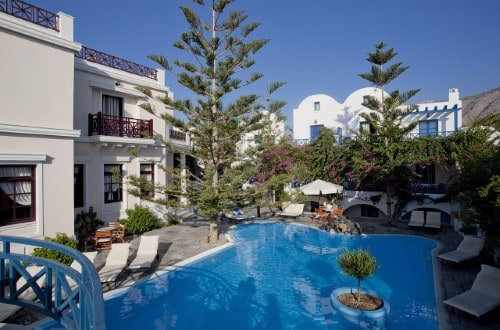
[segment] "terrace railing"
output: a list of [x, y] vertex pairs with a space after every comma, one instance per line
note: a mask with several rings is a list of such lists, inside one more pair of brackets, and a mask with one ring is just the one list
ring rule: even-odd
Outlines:
[[89, 48], [82, 46], [81, 50], [75, 53], [75, 56], [84, 60], [107, 66], [113, 68], [117, 69], [137, 75], [149, 78], [157, 81], [157, 70], [126, 60], [105, 53]]
[[52, 30], [59, 31], [59, 16], [56, 14], [38, 7], [32, 5], [23, 1], [17, 0], [0, 0], [0, 11], [10, 15], [30, 22]]
[[169, 138], [173, 140], [186, 142], [186, 137], [187, 137], [186, 133], [179, 131], [171, 129], [169, 131]]
[[153, 138], [153, 120], [144, 120], [132, 118], [106, 115], [99, 112], [96, 114], [88, 114], [88, 136], [97, 135], [128, 137], [139, 138]]
[[430, 184], [424, 184], [420, 183], [422, 184], [415, 184], [413, 185], [413, 189], [415, 193], [430, 194], [445, 194], [448, 188], [448, 185], [444, 183]]
[[[13, 304], [32, 310], [52, 318], [68, 329], [106, 329], [102, 286], [95, 267], [88, 258], [72, 248], [56, 243], [40, 240], [18, 237], [0, 235], [1, 248], [0, 253], [0, 303]], [[16, 245], [47, 248], [68, 255], [79, 263], [82, 271], [78, 272], [73, 268], [53, 260], [24, 254], [13, 253], [11, 249], [13, 244]], [[20, 300], [20, 295], [27, 290], [31, 290], [36, 294], [36, 299], [32, 301]], [[26, 264], [32, 264], [41, 266], [37, 274], [32, 275], [24, 269]], [[26, 280], [26, 284], [18, 288], [17, 285], [18, 277], [22, 277]], [[77, 284], [72, 286], [68, 281], [69, 277]]]
[[438, 132], [419, 133], [412, 133], [410, 134], [411, 138], [424, 137], [445, 137], [450, 136], [455, 133], [457, 132], [455, 131], [440, 131]]

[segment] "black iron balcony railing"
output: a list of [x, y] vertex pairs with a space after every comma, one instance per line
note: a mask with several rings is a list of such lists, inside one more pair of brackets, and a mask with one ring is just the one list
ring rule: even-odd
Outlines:
[[171, 129], [169, 131], [169, 138], [173, 140], [182, 141], [186, 142], [186, 133], [179, 131]]
[[413, 185], [413, 189], [415, 193], [432, 194], [445, 194], [448, 188], [448, 185], [444, 183], [430, 184], [425, 184], [421, 183], [419, 184], [415, 184]]
[[153, 120], [143, 120], [132, 118], [106, 115], [99, 112], [96, 114], [88, 114], [88, 136], [97, 135], [115, 136], [141, 138], [153, 138]]
[[75, 53], [76, 57], [92, 62], [96, 63], [127, 72], [152, 79], [157, 80], [157, 70], [126, 60], [92, 49], [82, 46], [81, 50]]
[[32, 5], [28, 3], [24, 2], [20, 0], [0, 0], [0, 11], [5, 13], [22, 19], [52, 30], [59, 31], [59, 16], [56, 14], [51, 12]]

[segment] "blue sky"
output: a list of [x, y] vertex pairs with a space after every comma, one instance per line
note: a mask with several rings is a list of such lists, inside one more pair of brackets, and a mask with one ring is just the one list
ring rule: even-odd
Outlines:
[[[446, 100], [450, 88], [458, 88], [462, 97], [473, 95], [500, 87], [500, 19], [500, 0], [420, 0], [416, 1], [394, 0], [238, 0], [228, 8], [243, 10], [249, 15], [247, 22], [258, 22], [262, 25], [252, 34], [252, 38], [271, 38], [270, 42], [255, 56], [256, 63], [252, 70], [265, 74], [260, 83], [243, 93], [262, 93], [271, 81], [283, 81], [287, 83], [274, 97], [289, 102], [283, 109], [283, 113], [291, 123], [293, 111], [306, 96], [320, 93], [330, 95], [341, 103], [355, 90], [370, 86], [358, 74], [370, 71], [370, 64], [366, 60], [367, 53], [372, 52], [376, 43], [383, 41], [399, 53], [393, 62], [400, 61], [410, 68], [390, 85], [388, 89], [404, 91], [415, 88], [422, 90], [410, 101], [416, 103], [429, 100]], [[157, 67], [146, 56], [152, 54], [163, 54], [170, 60], [177, 58], [184, 59], [185, 54], [171, 46], [188, 27], [178, 6], [199, 7], [190, 0], [144, 0], [140, 1], [102, 0], [73, 1], [63, 0], [27, 0], [32, 4], [54, 12], [62, 11], [74, 17], [75, 41], [94, 49], [152, 67]], [[174, 76], [167, 74], [166, 83], [178, 98], [190, 98], [192, 94], [176, 83]]]

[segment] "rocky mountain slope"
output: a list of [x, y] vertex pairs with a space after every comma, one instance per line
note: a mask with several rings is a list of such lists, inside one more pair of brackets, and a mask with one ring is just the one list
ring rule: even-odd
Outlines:
[[500, 113], [500, 87], [495, 89], [475, 95], [462, 98], [462, 116], [463, 126], [468, 126], [474, 119], [478, 118], [483, 117], [490, 113]]

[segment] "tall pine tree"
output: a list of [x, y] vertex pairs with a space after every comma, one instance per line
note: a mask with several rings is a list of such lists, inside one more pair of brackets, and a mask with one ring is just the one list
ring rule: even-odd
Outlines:
[[361, 130], [359, 140], [362, 145], [354, 163], [361, 181], [365, 178], [376, 178], [384, 182], [387, 204], [386, 214], [388, 224], [393, 225], [393, 206], [397, 174], [398, 170], [407, 165], [409, 156], [404, 150], [403, 141], [409, 137], [409, 133], [415, 128], [418, 122], [413, 122], [407, 125], [403, 122], [406, 115], [415, 109], [415, 105], [405, 105], [409, 99], [418, 93], [419, 89], [415, 89], [405, 92], [393, 91], [389, 93], [386, 91], [387, 85], [408, 69], [400, 62], [393, 64], [388, 64], [397, 54], [392, 48], [385, 50], [387, 45], [382, 42], [375, 46], [375, 52], [368, 54], [367, 61], [372, 63], [371, 72], [360, 74], [362, 78], [368, 81], [380, 90], [380, 97], [366, 96], [364, 100], [363, 105], [372, 111], [359, 114], [369, 126], [369, 130]]
[[[243, 95], [241, 89], [254, 83], [264, 76], [259, 72], [248, 72], [254, 64], [253, 57], [270, 39], [250, 39], [250, 35], [259, 27], [259, 23], [247, 23], [247, 15], [242, 11], [229, 11], [228, 7], [235, 0], [192, 0], [200, 9], [201, 15], [191, 8], [180, 6], [190, 30], [182, 33], [179, 41], [173, 43], [174, 47], [192, 56], [192, 61], [174, 60], [172, 65], [163, 55], [152, 55], [148, 57], [177, 77], [179, 83], [196, 94], [196, 100], [174, 100], [168, 97], [160, 100], [185, 116], [184, 120], [166, 113], [162, 118], [190, 135], [192, 146], [178, 150], [166, 141], [162, 141], [170, 148], [193, 157], [203, 169], [202, 177], [196, 177], [187, 172], [188, 181], [172, 174], [170, 181], [175, 184], [167, 189], [167, 193], [187, 198], [203, 214], [215, 221], [219, 214], [242, 196], [241, 184], [248, 178], [242, 178], [232, 165], [240, 163], [244, 155], [238, 152], [237, 145], [245, 133], [257, 131], [263, 128], [262, 110], [277, 114], [281, 119], [280, 108], [286, 103], [271, 100], [270, 95], [285, 84], [281, 82], [273, 82], [261, 96], [252, 93]], [[144, 103], [143, 108], [153, 113], [155, 109]], [[143, 92], [151, 97], [151, 92], [146, 88], [142, 88]]]

